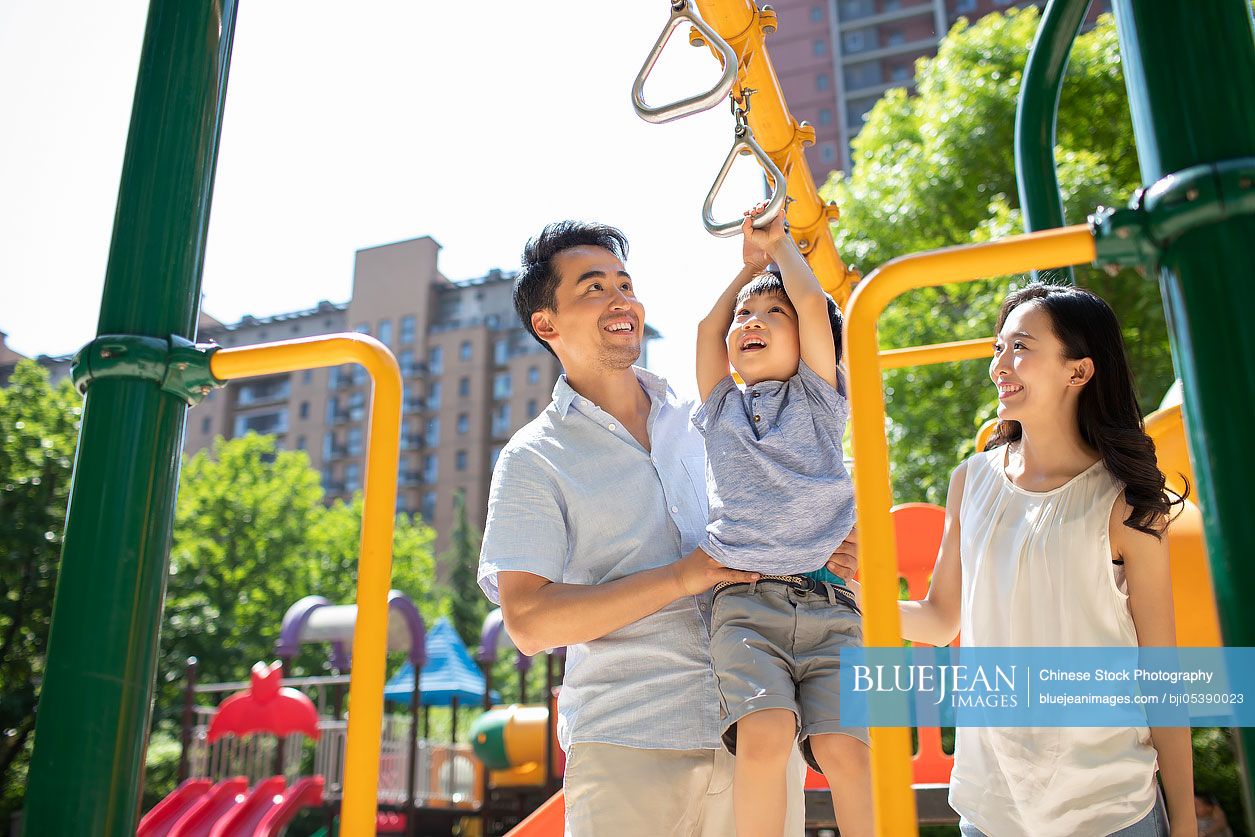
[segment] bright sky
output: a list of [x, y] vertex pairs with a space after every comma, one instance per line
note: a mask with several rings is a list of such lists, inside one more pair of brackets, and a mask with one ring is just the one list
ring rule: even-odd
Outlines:
[[[240, 4], [203, 281], [204, 309], [225, 322], [349, 299], [354, 250], [427, 234], [442, 243], [441, 270], [454, 281], [516, 266], [523, 242], [549, 220], [566, 217], [601, 220], [622, 227], [632, 244], [628, 265], [650, 320], [667, 338], [654, 345], [650, 365], [684, 391], [692, 392], [694, 324], [739, 266], [740, 239], [714, 239], [700, 226], [701, 203], [732, 142], [732, 119], [725, 106], [662, 126], [636, 118], [629, 101], [632, 81], [667, 18], [668, 2], [525, 3], [514, 0], [444, 3], [391, 0], [268, 0]], [[13, 349], [28, 355], [71, 353], [94, 336], [147, 7], [146, 0], [4, 0], [0, 8], [0, 215], [0, 325]], [[660, 65], [646, 98], [659, 103], [709, 86], [718, 75], [710, 53], [689, 47], [681, 28]], [[718, 218], [733, 217], [760, 195], [761, 181], [744, 157], [716, 207]]]

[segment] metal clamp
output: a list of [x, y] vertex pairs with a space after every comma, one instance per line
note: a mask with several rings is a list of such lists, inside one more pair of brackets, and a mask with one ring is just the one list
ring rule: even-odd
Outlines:
[[[735, 52], [716, 32], [691, 10], [688, 0], [677, 0], [671, 4], [672, 10], [670, 18], [646, 59], [633, 84], [632, 93], [633, 106], [638, 116], [647, 122], [659, 124], [709, 109], [718, 104], [730, 94], [737, 76], [738, 64]], [[643, 90], [645, 82], [661, 55], [674, 30], [685, 23], [691, 24], [706, 42], [719, 52], [723, 65], [723, 72], [717, 84], [707, 92], [658, 107], [651, 107], [644, 101]]]
[[1255, 158], [1238, 158], [1193, 167], [1166, 175], [1149, 186], [1136, 192], [1128, 208], [1099, 208], [1089, 219], [1100, 264], [1111, 268], [1156, 265], [1161, 252], [1184, 233], [1200, 226], [1218, 222], [1237, 215], [1255, 213]]
[[714, 202], [737, 156], [743, 153], [751, 154], [763, 169], [769, 180], [773, 190], [764, 212], [752, 221], [753, 227], [761, 229], [769, 226], [778, 214], [785, 209], [787, 199], [785, 177], [773, 161], [756, 142], [747, 122], [748, 106], [748, 96], [753, 90], [745, 90], [747, 105], [744, 109], [734, 102], [733, 108], [736, 119], [733, 145], [711, 187], [703, 204], [702, 216], [703, 224], [708, 232], [719, 237], [729, 237], [738, 234], [742, 223], [741, 219], [724, 222], [715, 221], [712, 214]]
[[224, 385], [210, 372], [210, 358], [219, 347], [214, 344], [196, 344], [175, 334], [167, 339], [138, 335], [100, 335], [78, 352], [72, 362], [71, 377], [79, 392], [85, 394], [93, 381], [105, 378], [139, 378], [157, 383], [162, 391], [171, 393], [190, 406], [197, 404], [215, 388]]

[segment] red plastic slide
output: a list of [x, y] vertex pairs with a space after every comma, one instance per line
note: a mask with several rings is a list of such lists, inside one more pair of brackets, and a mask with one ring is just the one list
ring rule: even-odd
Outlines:
[[168, 832], [168, 837], [208, 837], [215, 824], [245, 800], [248, 789], [248, 780], [243, 777], [236, 777], [218, 783], [182, 816]]
[[547, 801], [506, 835], [506, 837], [561, 837], [564, 832], [565, 806], [563, 793], [560, 791]]
[[213, 784], [209, 779], [187, 779], [170, 794], [162, 800], [143, 817], [137, 830], [137, 837], [166, 837], [174, 826], [211, 788]]
[[278, 837], [289, 822], [303, 808], [321, 805], [323, 801], [324, 780], [322, 776], [303, 777], [292, 785], [265, 815], [260, 821], [252, 833], [253, 837]]
[[261, 781], [250, 791], [245, 799], [229, 811], [213, 825], [207, 837], [246, 837], [253, 834], [260, 821], [271, 811], [282, 797], [287, 782], [283, 776], [276, 776]]

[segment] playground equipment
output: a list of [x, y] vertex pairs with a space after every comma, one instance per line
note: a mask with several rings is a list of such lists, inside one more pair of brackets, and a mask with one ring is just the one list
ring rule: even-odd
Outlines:
[[[354, 708], [347, 728], [343, 834], [367, 835], [374, 826], [382, 723], [387, 609], [401, 396], [397, 362], [379, 342], [355, 334], [223, 350], [193, 345], [208, 214], [237, 4], [151, 0], [97, 336], [77, 357], [74, 377], [86, 395], [25, 809], [29, 833], [71, 833], [88, 821], [104, 834], [129, 834], [134, 828], [153, 680], [185, 408], [230, 378], [358, 362], [373, 376], [351, 699]], [[956, 358], [979, 356], [972, 343], [909, 349], [881, 361], [875, 321], [893, 298], [910, 288], [1095, 262], [1139, 266], [1159, 279], [1184, 392], [1184, 411], [1223, 637], [1230, 645], [1255, 646], [1255, 622], [1245, 601], [1255, 584], [1255, 567], [1241, 559], [1255, 551], [1255, 534], [1245, 518], [1255, 450], [1245, 444], [1245, 420], [1255, 409], [1255, 383], [1232, 373], [1235, 361], [1255, 357], [1255, 332], [1246, 327], [1250, 241], [1255, 237], [1255, 53], [1247, 0], [1165, 4], [1150, 0], [1113, 0], [1143, 179], [1147, 185], [1128, 209], [1102, 211], [1086, 226], [1049, 229], [986, 244], [906, 257], [884, 266], [860, 285], [847, 310], [859, 514], [865, 555], [895, 555], [879, 372], [889, 364], [954, 352]], [[746, 88], [756, 90], [745, 124], [785, 179], [792, 233], [826, 289], [844, 300], [852, 279], [837, 255], [826, 225], [837, 211], [820, 203], [800, 149], [814, 136], [789, 116], [762, 39], [776, 24], [774, 14], [748, 0], [697, 0], [703, 18], [738, 58], [736, 99], [745, 111]], [[881, 834], [908, 834], [916, 828], [908, 730], [872, 730], [877, 826]], [[870, 560], [864, 564], [867, 644], [892, 646], [897, 640], [896, 567]], [[1239, 731], [1242, 761], [1255, 743], [1255, 730]], [[1248, 803], [1254, 777], [1244, 770]], [[1052, 8], [1086, 0], [1051, 0]]]
[[[301, 809], [323, 804], [324, 779], [318, 775], [298, 778], [289, 785], [289, 777], [299, 769], [301, 748], [295, 736], [319, 737], [317, 711], [309, 698], [299, 691], [281, 686], [282, 668], [278, 663], [268, 666], [260, 662], [253, 667], [250, 687], [223, 701], [208, 726], [206, 740], [210, 745], [229, 736], [235, 745], [228, 760], [215, 766], [214, 772], [244, 773], [217, 781], [202, 777], [186, 780], [141, 819], [136, 837], [271, 837], [279, 834]], [[277, 763], [280, 774], [257, 779]], [[263, 741], [271, 747], [256, 746]], [[208, 776], [210, 770], [197, 771]]]

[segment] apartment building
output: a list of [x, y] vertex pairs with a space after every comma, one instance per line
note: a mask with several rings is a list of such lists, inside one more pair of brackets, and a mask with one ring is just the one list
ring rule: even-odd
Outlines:
[[[513, 274], [495, 270], [482, 277], [453, 283], [438, 268], [439, 245], [428, 236], [357, 251], [352, 296], [347, 303], [322, 302], [314, 308], [264, 318], [246, 317], [237, 323], [203, 326], [198, 339], [237, 346], [344, 331], [368, 333], [393, 349], [405, 381], [397, 509], [420, 515], [437, 529], [436, 552], [446, 549], [453, 522], [453, 496], [462, 491], [474, 525], [483, 529], [492, 468], [501, 449], [513, 433], [548, 406], [560, 368], [558, 362], [519, 325], [512, 304]], [[236, 437], [251, 431], [275, 434], [283, 448], [305, 450], [321, 476], [328, 500], [347, 499], [363, 487], [369, 381], [360, 366], [335, 367], [247, 379], [215, 392], [189, 413], [185, 449], [189, 453], [210, 446], [215, 436]], [[646, 326], [646, 342], [659, 334]]]
[[[794, 117], [816, 127], [816, 143], [807, 150], [808, 162], [818, 184], [823, 184], [829, 171], [851, 169], [850, 145], [875, 102], [889, 89], [899, 86], [914, 91], [915, 60], [936, 54], [939, 41], [960, 17], [975, 20], [991, 12], [1032, 5], [1042, 7], [1045, 1], [1019, 2], [1012, 0], [773, 0], [780, 26], [769, 42], [773, 64]], [[1090, 26], [1099, 14], [1110, 10], [1109, 0], [1094, 0], [1085, 23]]]

